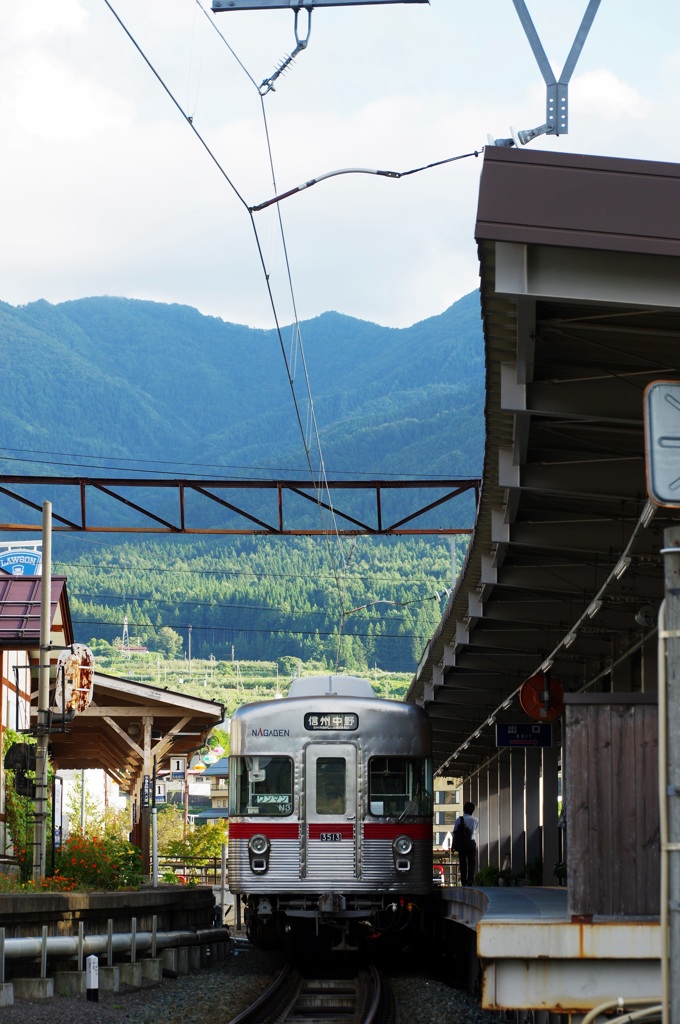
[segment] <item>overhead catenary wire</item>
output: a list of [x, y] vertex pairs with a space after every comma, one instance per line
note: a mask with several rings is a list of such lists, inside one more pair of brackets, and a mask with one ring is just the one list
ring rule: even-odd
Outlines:
[[[343, 564], [345, 559], [331, 495], [329, 490], [322, 448], [315, 412], [302, 338], [283, 223], [279, 209], [278, 214], [280, 236], [294, 317], [293, 334], [293, 348], [290, 361], [281, 343], [281, 349], [298, 417], [298, 421], [312, 481], [316, 489], [318, 483], [311, 461], [310, 445], [301, 421], [295, 392], [294, 375], [290, 368], [295, 351], [299, 351], [303, 369], [307, 392], [309, 426], [314, 435], [320, 463], [319, 474], [328, 498], [327, 508], [330, 512], [336, 539]], [[294, 24], [296, 47], [292, 54], [282, 62], [272, 76], [258, 86], [226, 39], [208, 15], [200, 0], [195, 0], [246, 74], [260, 95], [261, 111], [273, 186], [276, 191], [276, 176], [264, 98], [266, 94], [274, 89], [274, 81], [290, 66], [296, 55], [307, 47], [311, 31], [311, 11], [307, 12], [307, 31], [304, 39], [298, 31], [298, 10], [294, 11], [295, 19]], [[344, 588], [341, 574], [334, 559], [329, 536], [325, 532], [328, 554], [335, 579], [342, 613], [344, 607]], [[317, 504], [322, 525], [325, 529], [323, 506], [319, 500]], [[253, 228], [264, 268], [264, 259], [261, 252], [259, 239], [253, 220]], [[269, 275], [265, 276], [269, 289]]]
[[[282, 355], [286, 369], [294, 407], [312, 483], [317, 495], [317, 507], [324, 527], [324, 505], [318, 495], [320, 485], [311, 458], [311, 454], [296, 393], [294, 380], [285, 348], [280, 322], [265, 258], [253, 214], [256, 208], [250, 207], [218, 159], [194, 124], [192, 116], [187, 115], [169, 87], [151, 62], [108, 0], [103, 1], [190, 128], [249, 216]], [[309, 415], [321, 462], [320, 478], [326, 483], [325, 469], [302, 344], [299, 320], [295, 306], [291, 274], [280, 211], [277, 207], [288, 280], [295, 311], [295, 340], [301, 354], [309, 402]], [[393, 177], [401, 177], [468, 157], [480, 155], [477, 150], [471, 153], [449, 158], [403, 172], [368, 172]], [[345, 595], [341, 574], [336, 564], [327, 537], [327, 543], [340, 604], [341, 614], [345, 616]], [[274, 187], [276, 183], [265, 111], [263, 90], [246, 71], [252, 83], [257, 89], [260, 96]], [[329, 501], [325, 507], [330, 510], [333, 519], [335, 535], [342, 556], [341, 540], [329, 491], [326, 486]], [[340, 173], [350, 173], [346, 170], [326, 174], [292, 191], [299, 191], [325, 178]], [[296, 39], [300, 50], [306, 46], [306, 41], [298, 37], [296, 21]], [[256, 209], [260, 209], [277, 202], [276, 197]], [[222, 35], [218, 33], [235, 58], [234, 52]], [[240, 66], [246, 70], [243, 64], [239, 61]]]
[[[246, 636], [251, 635], [260, 635], [296, 637], [315, 636], [331, 638], [336, 635], [336, 631], [324, 631], [316, 629], [308, 630], [278, 627], [266, 628], [253, 628], [233, 626], [198, 625], [192, 624], [193, 633], [201, 632], [208, 633], [223, 633], [231, 636], [238, 635]], [[428, 636], [419, 634], [378, 632], [353, 632], [346, 635], [350, 637], [362, 639], [384, 639], [425, 641]], [[96, 621], [73, 618], [74, 626], [103, 626], [110, 627], [120, 624], [110, 620], [100, 620]], [[129, 628], [137, 630], [153, 625], [154, 630], [162, 627], [146, 621], [137, 621], [128, 619]], [[169, 624], [173, 630], [186, 630], [189, 625], [185, 623]]]
[[[176, 108], [190, 127], [208, 155], [243, 206], [248, 211], [273, 316], [280, 347], [286, 369], [299, 429], [305, 449], [305, 454], [313, 485], [317, 490], [318, 482], [311, 461], [309, 446], [306, 442], [305, 431], [288, 359], [285, 348], [277, 309], [272, 290], [271, 283], [259, 235], [252, 214], [240, 192], [193, 122], [193, 118], [187, 115], [169, 87], [144, 52], [115, 10], [109, 0], [104, 0], [104, 2]], [[288, 259], [286, 254], [286, 262], [290, 278]], [[323, 512], [319, 504], [319, 510], [323, 521]], [[296, 313], [296, 325], [300, 325]]]
[[[37, 449], [23, 449], [0, 446], [0, 451], [37, 455], [46, 455], [67, 459], [98, 459], [105, 462], [132, 463], [142, 466], [152, 465], [154, 474], [176, 477], [176, 470], [159, 470], [154, 467], [166, 465], [175, 467], [182, 466], [191, 466], [202, 469], [241, 470], [262, 473], [300, 473], [300, 467], [270, 466], [259, 466], [217, 463], [199, 463], [177, 460], [148, 459], [135, 457], [96, 455], [88, 453], [59, 452]], [[420, 479], [427, 480], [439, 479], [431, 474], [421, 474], [409, 472], [408, 474], [369, 470], [344, 469], [329, 471], [335, 473], [341, 473], [345, 476], [388, 479], [393, 477], [402, 481], [406, 476], [416, 482]], [[66, 462], [58, 462], [53, 459], [32, 459], [0, 455], [0, 461], [15, 462], [26, 462], [56, 466], [68, 466], [73, 464]], [[87, 464], [82, 462], [76, 462], [76, 468], [104, 469], [110, 472], [113, 467]], [[194, 472], [187, 474], [191, 477], [214, 479], [214, 473], [208, 474]], [[443, 485], [449, 477], [442, 477]], [[141, 469], [137, 470], [132, 471], [147, 472]], [[234, 480], [241, 480], [240, 476]]]
[[253, 212], [258, 212], [266, 208], [332, 177], [350, 174], [364, 174], [387, 177], [397, 179], [437, 167], [446, 164], [472, 157], [478, 157], [483, 150], [477, 150], [447, 158], [405, 171], [397, 171], [355, 167], [339, 169], [327, 172], [272, 198], [249, 208]]

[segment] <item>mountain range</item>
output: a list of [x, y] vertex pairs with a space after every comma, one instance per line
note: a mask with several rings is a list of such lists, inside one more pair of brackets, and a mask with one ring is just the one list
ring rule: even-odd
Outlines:
[[[332, 479], [472, 477], [480, 475], [483, 445], [483, 345], [477, 293], [471, 293], [440, 314], [405, 329], [386, 328], [331, 312], [300, 324], [304, 359], [295, 327], [270, 332], [227, 323], [188, 307], [119, 298], [88, 298], [52, 305], [42, 300], [18, 308], [0, 302], [0, 343], [5, 368], [5, 400], [0, 406], [0, 458], [6, 475], [85, 477], [167, 476], [171, 477], [309, 479], [305, 445], [316, 473], [321, 461], [309, 423], [309, 385], [326, 473]], [[446, 537], [359, 539], [347, 544], [326, 544], [322, 538], [156, 536], [58, 532], [53, 539], [54, 571], [66, 573], [74, 628], [82, 642], [115, 643], [126, 618], [131, 634], [160, 654], [168, 634], [193, 643], [194, 656], [275, 660], [283, 655], [330, 667], [337, 658], [339, 622], [351, 611], [344, 628], [342, 663], [361, 672], [374, 665], [409, 672], [437, 623], [451, 575], [452, 556], [460, 566], [465, 544], [452, 551]], [[35, 503], [35, 511], [0, 494], [0, 520], [40, 524], [40, 508], [46, 499], [77, 520], [78, 489], [52, 496], [50, 486], [20, 487]], [[212, 503], [204, 526], [227, 525], [228, 511]], [[148, 493], [143, 494], [161, 516], [172, 491]], [[472, 526], [472, 497], [453, 513]], [[89, 522], [101, 508], [104, 496], [88, 503]], [[315, 508], [309, 504], [309, 525], [319, 526]], [[391, 492], [391, 503], [404, 501], [400, 490]], [[5, 541], [22, 535], [8, 532]]]
[[[292, 392], [294, 388], [302, 426], [307, 429], [309, 405], [296, 329], [260, 330], [224, 322], [189, 307], [102, 296], [53, 304], [41, 300], [18, 308], [0, 302], [0, 346], [6, 371], [4, 403], [0, 406], [0, 434], [6, 473], [103, 475], [136, 471], [169, 472], [173, 475], [300, 477], [308, 468]], [[397, 475], [474, 476], [480, 472], [482, 451], [483, 353], [478, 293], [464, 297], [443, 313], [404, 329], [386, 328], [330, 311], [300, 325], [308, 378], [326, 469], [340, 477]], [[308, 436], [313, 463], [319, 459]]]

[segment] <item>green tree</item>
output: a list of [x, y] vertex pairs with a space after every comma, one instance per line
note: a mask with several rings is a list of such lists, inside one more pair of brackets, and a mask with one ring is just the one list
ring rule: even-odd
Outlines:
[[172, 856], [168, 851], [173, 844], [182, 843], [184, 827], [184, 814], [183, 807], [178, 804], [168, 804], [157, 811], [157, 837], [159, 853], [163, 856]]
[[153, 639], [154, 649], [169, 659], [176, 659], [182, 656], [183, 644], [183, 640], [182, 636], [169, 626], [163, 626], [157, 630], [155, 638]]
[[212, 858], [221, 856], [222, 845], [228, 842], [228, 822], [224, 821], [210, 823], [199, 827], [193, 826], [189, 829], [186, 839], [172, 841], [166, 846], [165, 855], [182, 860], [205, 858]]

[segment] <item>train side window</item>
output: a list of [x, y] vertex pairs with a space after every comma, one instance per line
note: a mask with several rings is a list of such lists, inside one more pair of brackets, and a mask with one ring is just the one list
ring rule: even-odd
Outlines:
[[243, 757], [233, 756], [230, 760], [230, 815], [243, 815], [281, 816], [291, 814], [293, 810], [293, 761], [287, 757]]
[[428, 759], [420, 758], [386, 757], [372, 757], [369, 762], [369, 812], [375, 816], [428, 815], [432, 812], [432, 791], [431, 764]]
[[341, 757], [318, 757], [316, 763], [316, 814], [344, 814], [346, 810], [346, 760]]

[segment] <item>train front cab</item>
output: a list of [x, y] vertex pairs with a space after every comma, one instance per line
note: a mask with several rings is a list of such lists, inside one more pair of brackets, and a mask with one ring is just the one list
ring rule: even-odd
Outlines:
[[[431, 763], [418, 729], [422, 724], [413, 708], [372, 698], [369, 702], [352, 702], [353, 713], [338, 714], [330, 720], [347, 723], [357, 720], [357, 707], [362, 726], [316, 733], [305, 730], [289, 748], [293, 754], [232, 755], [232, 816], [230, 826], [230, 885], [246, 897], [246, 918], [250, 937], [259, 944], [303, 935], [336, 948], [348, 948], [391, 936], [399, 943], [412, 929], [412, 919], [431, 890]], [[285, 702], [285, 721], [300, 721], [310, 703], [290, 699]], [[278, 703], [278, 723], [282, 725], [284, 708]]]

